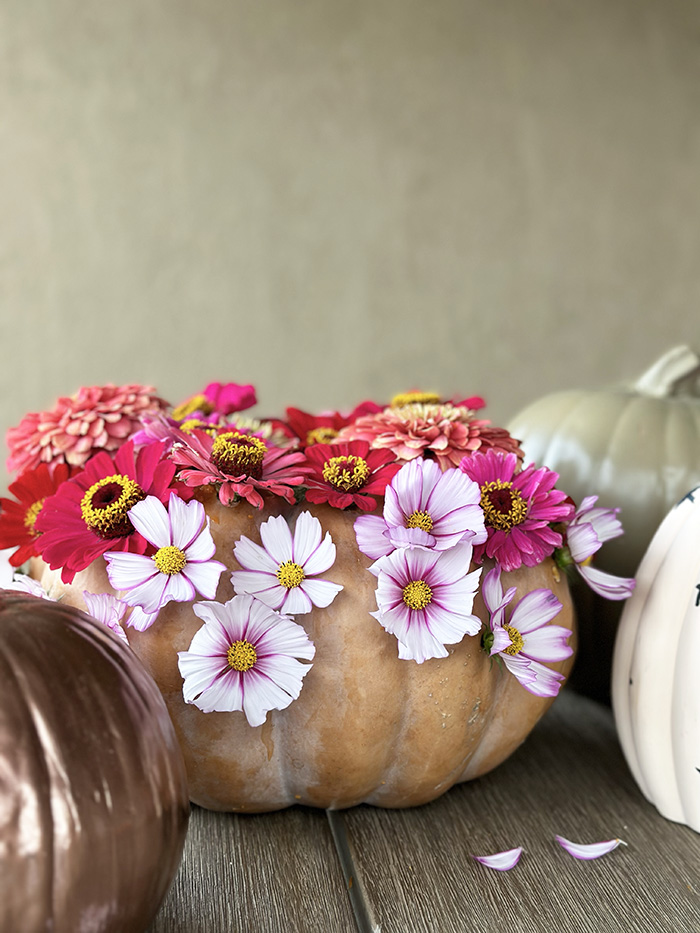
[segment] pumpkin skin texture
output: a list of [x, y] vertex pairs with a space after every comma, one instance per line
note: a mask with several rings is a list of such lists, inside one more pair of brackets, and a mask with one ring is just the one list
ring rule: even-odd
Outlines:
[[[669, 351], [632, 385], [592, 390], [572, 390], [552, 394], [528, 406], [512, 419], [507, 429], [520, 440], [528, 462], [544, 463], [561, 476], [557, 487], [565, 490], [578, 505], [588, 495], [598, 495], [598, 506], [619, 509], [625, 534], [606, 543], [593, 559], [599, 569], [625, 577], [633, 577], [657, 527], [674, 503], [700, 481], [700, 397], [697, 390], [700, 358], [685, 346]], [[580, 629], [581, 646], [573, 683], [584, 692], [609, 702], [609, 681], [614, 640], [623, 604], [604, 600], [583, 586], [573, 589]]]
[[[309, 511], [320, 520], [324, 534], [329, 531], [338, 551], [334, 565], [321, 576], [344, 586], [330, 606], [295, 617], [317, 648], [313, 666], [305, 676], [300, 696], [285, 710], [271, 710], [262, 726], [251, 728], [242, 713], [205, 712], [184, 703], [176, 653], [187, 648], [201, 623], [188, 604], [167, 603], [147, 632], [128, 631], [130, 642], [161, 688], [180, 740], [187, 765], [191, 801], [210, 809], [255, 812], [274, 810], [298, 803], [323, 808], [346, 808], [364, 802], [386, 807], [404, 807], [427, 803], [457, 783], [483, 774], [500, 764], [524, 739], [552, 701], [529, 694], [503, 666], [491, 660], [480, 647], [480, 637], [465, 637], [460, 644], [448, 647], [449, 657], [419, 663], [398, 659], [397, 642], [369, 613], [376, 610], [376, 579], [367, 569], [373, 562], [357, 549], [353, 524], [358, 514], [307, 503], [284, 511], [291, 526], [300, 511]], [[241, 503], [231, 509], [204, 495], [204, 500], [217, 550], [216, 557], [233, 570], [240, 569], [231, 551], [241, 533], [260, 544], [259, 525], [270, 515]], [[503, 587], [518, 585], [518, 597], [537, 586], [552, 588], [565, 607], [554, 621], [575, 631], [572, 606], [565, 581], [556, 582], [551, 561], [503, 576]], [[111, 592], [102, 558], [64, 587], [57, 572], [46, 570], [42, 579], [53, 595], [63, 594], [65, 600], [80, 605], [82, 589]], [[234, 594], [227, 572], [222, 575], [216, 600], [224, 602]], [[488, 616], [478, 595], [473, 611], [484, 620]], [[568, 675], [574, 657], [553, 666]]]
[[155, 684], [132, 652], [106, 628], [76, 609], [26, 595], [0, 590], [0, 931], [29, 933], [50, 930], [56, 933], [119, 933], [144, 931], [153, 919], [179, 864], [190, 815], [183, 761], [167, 712]]
[[665, 818], [686, 824], [700, 833], [700, 683], [697, 678], [700, 656], [700, 486], [687, 494], [668, 514], [657, 531], [639, 567], [636, 590], [627, 602], [622, 614], [614, 651], [612, 678], [612, 701], [617, 731], [624, 754], [640, 789]]

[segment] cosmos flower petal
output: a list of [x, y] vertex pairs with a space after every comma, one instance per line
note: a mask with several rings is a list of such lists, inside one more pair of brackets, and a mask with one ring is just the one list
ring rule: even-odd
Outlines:
[[206, 523], [206, 516], [203, 504], [195, 499], [186, 502], [174, 493], [170, 493], [168, 510], [172, 533], [172, 543], [183, 551], [189, 548], [200, 534]]
[[554, 836], [559, 845], [575, 858], [583, 860], [590, 860], [598, 858], [612, 851], [621, 844], [626, 845], [622, 840], [618, 838], [591, 844], [585, 844], [575, 843], [559, 835]]
[[[294, 530], [292, 554], [290, 556], [292, 560], [303, 567], [315, 553], [321, 544], [322, 530], [320, 521], [307, 510], [298, 515]], [[309, 574], [328, 569], [330, 564], [317, 570], [308, 570]], [[335, 548], [333, 548], [333, 558], [332, 563], [335, 558]], [[326, 540], [330, 541], [329, 535]]]
[[444, 644], [455, 644], [459, 642], [467, 635], [475, 635], [481, 630], [482, 622], [474, 615], [467, 614], [450, 611], [434, 602], [426, 606], [425, 613], [426, 621], [432, 634]]
[[284, 587], [286, 594], [281, 605], [281, 611], [290, 615], [303, 614], [310, 612], [313, 608], [313, 604], [311, 598], [305, 591], [305, 587], [298, 586], [287, 590]]
[[570, 523], [567, 529], [566, 536], [566, 542], [573, 558], [576, 563], [581, 563], [593, 555], [602, 545], [602, 544], [593, 526], [589, 523], [574, 524]]
[[308, 665], [303, 664], [294, 657], [288, 657], [281, 655], [261, 658], [256, 665], [256, 671], [263, 674], [276, 684], [293, 699], [298, 698], [302, 687], [302, 679], [308, 669]]
[[171, 527], [167, 510], [160, 500], [154, 496], [148, 496], [137, 503], [128, 511], [129, 518], [135, 530], [139, 533], [150, 543], [158, 548], [164, 547], [171, 544]]
[[476, 861], [490, 868], [500, 871], [504, 871], [512, 869], [518, 862], [523, 852], [523, 847], [517, 847], [512, 849], [486, 856], [479, 856], [473, 855], [472, 858]]
[[527, 657], [544, 663], [561, 661], [573, 655], [573, 648], [566, 642], [572, 633], [569, 629], [554, 625], [545, 625], [527, 634], [524, 640], [523, 652]]
[[374, 561], [390, 553], [393, 548], [392, 544], [386, 535], [387, 525], [384, 519], [378, 516], [370, 515], [362, 515], [355, 520], [354, 527], [357, 543], [359, 550]]
[[157, 575], [158, 571], [151, 557], [128, 552], [108, 552], [104, 555], [107, 565], [107, 572], [110, 583], [115, 590], [130, 590], [144, 582], [147, 578]]
[[321, 579], [307, 579], [303, 583], [301, 587], [311, 600], [315, 606], [322, 608], [326, 607], [332, 603], [338, 593], [343, 589], [342, 585], [334, 583], [330, 581]]
[[447, 657], [449, 653], [443, 643], [431, 633], [423, 623], [419, 625], [410, 625], [403, 639], [399, 639], [399, 644], [404, 646], [405, 652], [401, 657], [414, 660], [419, 664], [434, 658]]
[[499, 655], [508, 669], [520, 682], [524, 688], [534, 695], [544, 697], [552, 697], [557, 695], [562, 683], [565, 679], [564, 675], [547, 667], [536, 661], [525, 658], [521, 655], [511, 657], [506, 653]]
[[420, 528], [408, 528], [401, 526], [389, 527], [386, 533], [390, 545], [395, 548], [418, 547], [428, 548], [437, 547], [438, 541], [433, 535]]
[[[433, 578], [434, 584], [450, 584], [461, 579], [469, 569], [473, 550], [470, 543], [461, 543], [445, 551], [439, 552], [439, 560], [434, 563], [433, 570], [434, 574]], [[422, 553], [415, 551], [411, 553]]]
[[198, 562], [197, 563], [210, 561], [214, 556], [216, 549], [214, 542], [209, 530], [206, 526], [190, 543], [186, 548], [181, 548], [185, 553], [188, 563]]
[[140, 606], [148, 613], [157, 612], [168, 600], [166, 592], [170, 579], [168, 575], [157, 573], [130, 589], [124, 595], [125, 602], [132, 606]]
[[[286, 561], [293, 559], [293, 541], [291, 532], [284, 516], [273, 516], [260, 525], [260, 533], [264, 549], [271, 560], [278, 566]], [[259, 566], [254, 569], [263, 569]]]
[[233, 571], [230, 576], [231, 581], [236, 593], [252, 595], [264, 602], [268, 606], [276, 609], [281, 606], [287, 592], [275, 575], [254, 571]]
[[521, 598], [514, 609], [511, 619], [511, 625], [517, 628], [520, 633], [524, 635], [545, 624], [555, 617], [562, 608], [562, 604], [550, 590], [543, 588], [531, 591]]
[[127, 620], [127, 625], [138, 631], [145, 631], [154, 623], [158, 615], [157, 611], [149, 613], [145, 612], [141, 606], [133, 606]]
[[[281, 561], [277, 562], [264, 548], [256, 544], [245, 536], [241, 536], [234, 546], [234, 557], [244, 570], [259, 571], [264, 571], [275, 575]], [[290, 544], [290, 555], [291, 553], [291, 542]], [[290, 559], [289, 556], [283, 560]]]
[[297, 563], [301, 563], [307, 576], [310, 576], [327, 571], [335, 563], [336, 557], [336, 547], [331, 538], [330, 533], [326, 533], [324, 539], [318, 543], [314, 550], [304, 562], [298, 560]]
[[592, 590], [602, 597], [613, 600], [620, 600], [628, 598], [635, 588], [636, 582], [634, 578], [624, 578], [607, 573], [590, 566], [577, 565], [581, 575]]
[[283, 689], [270, 678], [254, 670], [246, 673], [243, 695], [243, 710], [250, 726], [255, 727], [262, 725], [271, 709], [285, 709], [296, 698]]
[[161, 598], [163, 605], [169, 601], [184, 602], [189, 602], [195, 599], [196, 593], [195, 587], [186, 574], [183, 572], [170, 575], [158, 575], [165, 577], [165, 587]]
[[221, 574], [226, 568], [223, 563], [216, 561], [207, 561], [199, 563], [188, 563], [183, 573], [191, 582], [199, 593], [207, 599], [213, 600], [216, 596], [216, 592]]

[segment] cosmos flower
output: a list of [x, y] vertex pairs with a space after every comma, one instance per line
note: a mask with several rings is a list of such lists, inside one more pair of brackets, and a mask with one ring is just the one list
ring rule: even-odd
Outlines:
[[176, 468], [172, 461], [161, 459], [164, 445], [154, 444], [143, 448], [135, 455], [132, 441], [128, 441], [119, 449], [114, 460], [104, 451], [95, 455], [80, 473], [63, 483], [54, 495], [46, 498], [34, 525], [40, 533], [36, 540], [37, 551], [53, 570], [60, 568], [63, 582], [70, 583], [75, 574], [107, 551], [128, 551], [144, 554], [148, 541], [134, 529], [128, 515], [129, 509], [150, 494], [165, 502], [169, 495]]
[[82, 387], [74, 396], [59, 398], [54, 408], [50, 411], [26, 414], [19, 425], [7, 431], [7, 441], [10, 452], [6, 467], [11, 471], [33, 469], [43, 462], [64, 462], [74, 466], [83, 466], [96, 451], [115, 451], [140, 427], [139, 417], [166, 408], [166, 403], [155, 394], [155, 389], [149, 386], [133, 385], [115, 386], [110, 384], [105, 386]]
[[156, 550], [152, 557], [134, 553], [108, 552], [104, 554], [110, 584], [117, 590], [126, 592], [123, 598], [128, 605], [141, 607], [146, 614], [157, 613], [168, 601], [190, 602], [198, 592], [207, 599], [214, 599], [221, 573], [226, 569], [224, 564], [213, 559], [215, 548], [204, 506], [196, 500], [185, 502], [172, 491], [167, 509], [158, 498], [150, 496], [134, 505], [128, 513], [132, 525]]
[[516, 587], [510, 588], [504, 593], [501, 581], [501, 568], [495, 567], [485, 575], [482, 587], [482, 596], [489, 615], [490, 632], [485, 635], [483, 641], [492, 656], [498, 654], [507, 668], [529, 692], [541, 696], [557, 696], [564, 675], [545, 666], [545, 662], [555, 662], [564, 660], [573, 654], [573, 649], [567, 644], [571, 631], [561, 626], [549, 624], [562, 608], [562, 604], [549, 589], [533, 589], [515, 605], [506, 623], [506, 607], [515, 599]]
[[377, 559], [400, 547], [421, 547], [445, 550], [465, 539], [472, 544], [481, 544], [487, 539], [483, 513], [480, 504], [480, 487], [459, 470], [449, 470], [443, 473], [434, 461], [417, 459], [404, 464], [386, 488], [383, 516], [360, 516], [355, 522], [354, 527], [359, 549], [372, 559]]
[[18, 567], [30, 558], [37, 555], [36, 542], [39, 533], [35, 526], [37, 517], [42, 508], [46, 498], [56, 493], [59, 488], [74, 472], [66, 463], [41, 463], [38, 467], [24, 471], [7, 489], [17, 499], [0, 498], [0, 549], [17, 547], [9, 559], [12, 566]]
[[250, 725], [256, 727], [262, 724], [271, 709], [284, 709], [299, 696], [303, 678], [313, 666], [297, 660], [312, 661], [316, 650], [301, 626], [249, 595], [237, 595], [224, 604], [213, 602], [198, 602], [193, 607], [193, 612], [205, 623], [194, 636], [188, 650], [178, 653], [178, 666], [184, 681], [183, 698], [205, 712], [218, 711], [243, 711]]
[[128, 607], [124, 601], [111, 594], [94, 594], [88, 591], [83, 591], [83, 598], [88, 613], [119, 636], [128, 645], [127, 636], [122, 626], [121, 621]]
[[607, 599], [620, 600], [628, 598], [634, 590], [636, 579], [616, 576], [590, 566], [591, 559], [604, 543], [623, 534], [622, 526], [617, 516], [619, 508], [609, 509], [595, 506], [598, 496], [589, 496], [584, 499], [566, 528], [566, 544], [561, 552], [557, 551], [557, 562], [564, 568], [573, 563], [581, 576], [594, 592]]
[[243, 535], [234, 546], [234, 557], [244, 570], [231, 573], [231, 581], [237, 593], [251, 594], [272, 608], [291, 614], [309, 613], [313, 606], [327, 607], [344, 587], [328, 580], [318, 579], [317, 575], [328, 570], [335, 563], [336, 549], [328, 532], [322, 540], [321, 523], [306, 510], [297, 517], [293, 538], [285, 518], [281, 516], [272, 517], [260, 525], [262, 548]]
[[399, 657], [422, 663], [431, 658], [447, 657], [446, 645], [459, 643], [467, 634], [474, 635], [481, 629], [481, 622], [471, 611], [481, 571], [468, 572], [473, 548], [468, 544], [458, 544], [448, 550], [398, 549], [376, 561], [369, 569], [378, 579], [376, 593], [378, 611], [370, 613], [391, 634], [395, 635], [399, 643]]
[[307, 501], [314, 503], [328, 502], [332, 507], [342, 509], [355, 505], [363, 511], [371, 511], [377, 507], [377, 496], [384, 495], [387, 484], [400, 468], [390, 451], [370, 450], [367, 441], [353, 441], [331, 445], [318, 443], [305, 449], [306, 461], [311, 469], [305, 481]]
[[487, 542], [475, 548], [475, 560], [480, 563], [484, 556], [495, 559], [505, 571], [515, 570], [522, 565], [535, 566], [551, 555], [562, 542], [562, 535], [551, 527], [551, 523], [567, 521], [573, 514], [574, 508], [564, 492], [554, 489], [558, 474], [543, 467], [537, 470], [533, 464], [519, 472], [516, 454], [490, 450], [485, 453], [463, 458], [459, 468], [479, 485], [481, 490], [481, 502], [488, 534]]

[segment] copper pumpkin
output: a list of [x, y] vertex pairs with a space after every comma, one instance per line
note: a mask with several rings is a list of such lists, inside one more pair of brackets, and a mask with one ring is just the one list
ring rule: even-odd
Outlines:
[[157, 687], [131, 650], [99, 623], [71, 607], [0, 590], [0, 930], [10, 933], [37, 931], [115, 933], [145, 930], [155, 915], [179, 865], [189, 816], [186, 776], [178, 743]]
[[[313, 667], [306, 676], [300, 696], [287, 709], [271, 711], [263, 725], [252, 729], [242, 713], [204, 712], [184, 702], [176, 652], [186, 650], [201, 624], [190, 604], [169, 603], [160, 612], [155, 624], [143, 633], [128, 629], [129, 641], [162, 690], [184, 752], [192, 801], [211, 809], [257, 812], [282, 808], [297, 803], [320, 807], [343, 808], [364, 802], [387, 807], [403, 807], [429, 802], [458, 782], [477, 777], [498, 765], [523, 741], [552, 700], [534, 696], [481, 649], [478, 635], [449, 647], [449, 657], [418, 663], [397, 658], [397, 641], [368, 613], [376, 609], [375, 578], [368, 570], [371, 561], [358, 550], [352, 525], [357, 514], [305, 503], [337, 545], [337, 560], [325, 577], [345, 587], [329, 607], [295, 617], [317, 647]], [[217, 548], [216, 557], [232, 569], [239, 569], [231, 550], [242, 533], [259, 543], [259, 526], [271, 513], [241, 504], [224, 508], [212, 493], [202, 492]], [[503, 576], [504, 587], [518, 585], [519, 596], [540, 586], [552, 589], [565, 606], [555, 623], [576, 629], [566, 581], [559, 580], [551, 559], [534, 568], [525, 568]], [[71, 586], [61, 584], [59, 573], [43, 569], [43, 583], [53, 596], [80, 606], [82, 590], [112, 593], [102, 558], [77, 575]], [[222, 575], [216, 600], [225, 601], [234, 594], [227, 574]], [[473, 611], [486, 621], [486, 611], [478, 595]], [[551, 666], [568, 675], [572, 659]], [[293, 522], [296, 509], [286, 509], [287, 521]]]

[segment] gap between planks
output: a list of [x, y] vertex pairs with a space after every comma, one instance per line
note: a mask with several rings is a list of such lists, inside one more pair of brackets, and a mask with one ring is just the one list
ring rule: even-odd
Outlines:
[[381, 926], [376, 922], [373, 912], [366, 896], [365, 890], [354, 859], [352, 849], [348, 839], [342, 811], [336, 810], [326, 810], [327, 817], [349, 897], [359, 933], [381, 933]]

